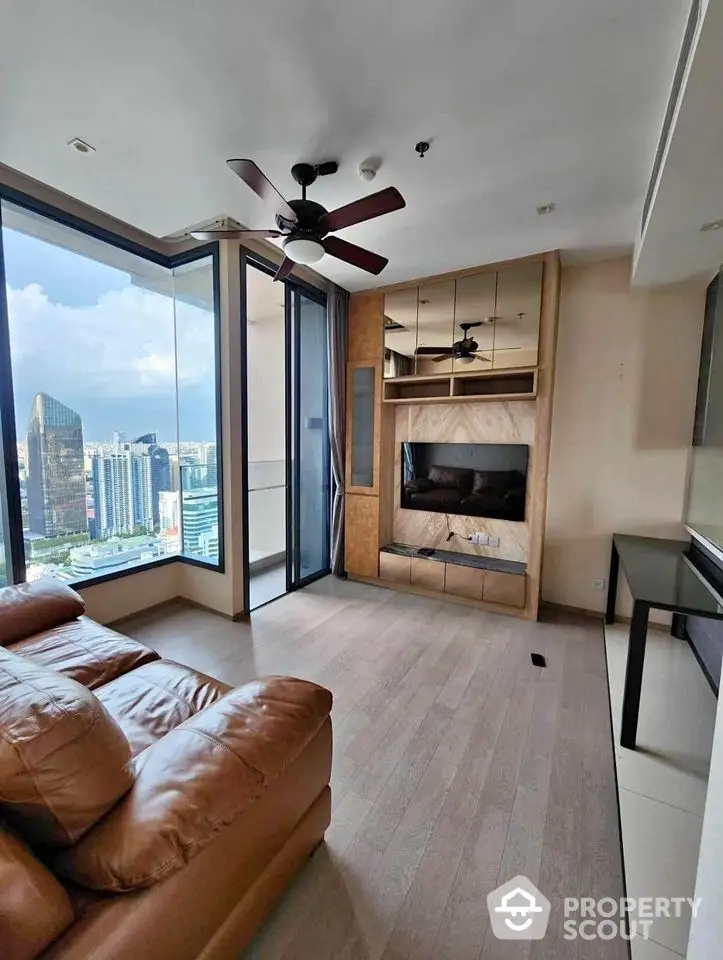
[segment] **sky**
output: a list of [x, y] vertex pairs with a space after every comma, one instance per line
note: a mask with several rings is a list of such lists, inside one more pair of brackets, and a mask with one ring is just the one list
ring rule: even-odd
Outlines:
[[177, 355], [174, 345], [174, 299], [143, 287], [123, 271], [5, 227], [3, 237], [17, 434], [23, 440], [33, 399], [37, 392], [46, 392], [81, 415], [85, 442], [110, 441], [115, 430], [124, 432], [129, 440], [151, 431], [167, 442], [176, 438], [176, 368], [178, 364], [180, 440], [215, 440], [214, 328], [212, 312], [176, 299]]

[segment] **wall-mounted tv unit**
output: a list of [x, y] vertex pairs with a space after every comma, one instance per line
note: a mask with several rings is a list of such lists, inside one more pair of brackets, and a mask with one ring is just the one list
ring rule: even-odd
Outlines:
[[475, 516], [524, 522], [529, 451], [528, 445], [515, 444], [412, 443], [406, 442], [401, 444], [401, 491], [400, 504], [402, 508], [469, 516]]

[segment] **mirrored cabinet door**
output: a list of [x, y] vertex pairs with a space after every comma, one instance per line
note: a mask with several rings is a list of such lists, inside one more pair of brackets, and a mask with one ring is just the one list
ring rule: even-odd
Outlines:
[[495, 297], [497, 273], [487, 272], [459, 278], [456, 283], [454, 340], [456, 344], [453, 365], [453, 372], [462, 373], [493, 369]]
[[384, 377], [388, 378], [413, 375], [415, 371], [415, 351], [417, 343], [417, 326], [418, 294], [417, 287], [387, 293], [384, 303]]
[[416, 375], [429, 375], [451, 374], [453, 367], [454, 318], [455, 302], [455, 280], [447, 280], [418, 286], [418, 316], [416, 353]]
[[537, 366], [541, 302], [542, 262], [506, 266], [498, 272], [496, 318], [494, 325], [494, 368]]

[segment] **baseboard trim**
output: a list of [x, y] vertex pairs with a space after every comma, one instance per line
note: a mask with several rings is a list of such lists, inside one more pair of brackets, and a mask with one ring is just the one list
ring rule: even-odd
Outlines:
[[545, 600], [541, 600], [541, 608], [559, 612], [563, 612], [585, 617], [590, 619], [601, 620], [604, 618], [604, 614], [598, 611], [594, 611], [589, 609]]
[[180, 595], [178, 595], [121, 617], [107, 623], [106, 626], [114, 629], [140, 616], [160, 611], [163, 608], [170, 607], [180, 603], [214, 615], [231, 622], [247, 621], [249, 617], [247, 613], [241, 612], [231, 615], [209, 606]]

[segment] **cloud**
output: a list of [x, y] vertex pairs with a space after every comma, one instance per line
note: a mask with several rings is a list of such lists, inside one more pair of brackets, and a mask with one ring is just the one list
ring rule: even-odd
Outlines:
[[[79, 385], [90, 400], [152, 397], [174, 391], [177, 359], [179, 387], [184, 388], [212, 388], [215, 369], [213, 315], [187, 303], [177, 304], [175, 315], [173, 299], [132, 285], [102, 294], [92, 305], [72, 307], [53, 302], [38, 283], [31, 283], [20, 289], [7, 288], [13, 370], [16, 392], [27, 394], [43, 391], [62, 399], [64, 394], [78, 394]], [[174, 321], [177, 327], [178, 356], [175, 355]]]

